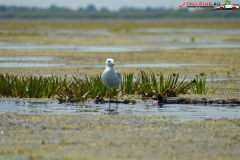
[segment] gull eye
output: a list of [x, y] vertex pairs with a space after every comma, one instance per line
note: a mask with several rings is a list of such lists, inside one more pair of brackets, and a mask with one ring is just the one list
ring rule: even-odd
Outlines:
[[110, 60], [107, 61], [110, 62]]

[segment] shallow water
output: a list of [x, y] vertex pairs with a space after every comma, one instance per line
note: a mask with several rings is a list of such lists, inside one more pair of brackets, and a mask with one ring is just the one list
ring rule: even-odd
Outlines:
[[187, 38], [182, 38], [166, 37], [161, 36], [159, 37], [154, 36], [150, 37], [142, 38], [136, 40], [136, 41], [145, 42], [157, 43], [162, 42], [170, 43], [174, 42], [178, 42], [185, 43], [185, 44], [190, 43], [192, 46], [192, 43], [195, 43], [203, 45], [214, 44], [222, 44], [226, 43], [226, 41], [222, 39], [197, 39], [197, 38], [193, 40], [192, 41], [191, 37]]
[[[14, 67], [19, 68], [38, 67], [61, 67], [80, 68], [105, 68], [105, 66], [104, 64], [100, 65], [85, 65], [67, 64], [56, 64], [42, 63], [38, 63], [26, 62], [29, 61], [36, 61], [41, 60], [41, 56], [40, 58], [36, 57], [28, 57], [14, 58], [0, 57], [0, 61], [1, 61], [1, 58], [6, 61], [11, 61], [9, 62], [0, 62], [0, 69], [1, 68], [12, 68]], [[145, 68], [145, 67], [149, 68], [160, 67], [173, 67], [192, 66], [211, 66], [215, 64], [201, 64], [175, 63], [162, 63], [156, 64], [158, 63], [153, 64], [143, 63], [135, 64], [117, 64], [119, 65], [115, 68], [122, 67], [140, 67]], [[54, 59], [50, 59], [53, 57], [49, 57], [49, 59], [46, 57], [45, 59], [49, 61]], [[21, 62], [10, 62], [13, 61], [17, 61], [19, 60]], [[42, 61], [44, 59], [43, 57]]]
[[15, 67], [20, 68], [24, 68], [39, 67], [59, 67], [64, 65], [62, 64], [54, 64], [38, 63], [26, 63], [10, 62], [0, 62], [0, 68], [11, 68]]
[[[117, 64], [116, 68], [121, 67], [138, 67], [142, 68], [141, 67], [145, 68], [146, 67], [150, 68], [161, 67], [174, 67], [191, 66], [212, 66], [215, 64], [198, 64], [182, 63], [137, 63], [135, 64]], [[87, 68], [105, 68], [105, 65], [68, 65], [72, 67]]]
[[46, 56], [22, 56], [20, 57], [0, 57], [0, 61], [50, 61], [54, 60], [54, 57]]
[[[118, 114], [148, 115], [154, 115], [175, 116], [170, 118], [174, 121], [192, 121], [214, 119], [236, 119], [240, 118], [240, 106], [220, 105], [212, 106], [198, 105], [166, 104], [162, 106], [155, 105], [151, 102], [142, 102], [134, 105], [126, 104], [119, 104], [117, 109]], [[57, 100], [47, 101], [39, 101], [15, 100], [2, 100], [0, 103], [0, 114], [8, 113], [21, 114], [71, 114], [69, 113], [78, 114], [108, 114], [107, 107], [108, 109], [108, 104], [94, 104], [89, 102], [85, 103], [65, 103], [59, 104]], [[116, 104], [111, 104], [111, 108], [114, 109], [116, 108]]]
[[[38, 67], [60, 67], [65, 65], [63, 64], [54, 64], [44, 63], [44, 61], [52, 61], [57, 58], [56, 57], [46, 56], [18, 56], [14, 57], [0, 57], [0, 68], [14, 68], [12, 67], [21, 68]], [[37, 63], [27, 62], [30, 61], [43, 61], [43, 63]]]
[[213, 44], [209, 43], [202, 45], [203, 44], [193, 43], [186, 45], [187, 44], [182, 45], [162, 46], [97, 46], [89, 45], [85, 46], [81, 45], [48, 45], [29, 43], [20, 43], [22, 44], [14, 43], [0, 43], [0, 49], [3, 50], [25, 51], [43, 51], [64, 52], [100, 52], [98, 53], [107, 52], [122, 52], [120, 53], [135, 52], [147, 51], [156, 50], [171, 50], [184, 49], [188, 49], [197, 48], [195, 49], [202, 48], [208, 49], [210, 48], [214, 49], [221, 48], [226, 48], [226, 49], [230, 48], [235, 49], [239, 49], [240, 45], [238, 44], [229, 44], [225, 43], [221, 44]]
[[201, 29], [191, 28], [179, 29], [175, 29], [157, 28], [153, 28], [149, 29], [142, 29], [135, 31], [138, 32], [157, 33], [165, 33], [176, 34], [193, 35], [203, 35], [201, 34], [208, 35], [238, 35], [240, 34], [240, 30], [238, 29]]

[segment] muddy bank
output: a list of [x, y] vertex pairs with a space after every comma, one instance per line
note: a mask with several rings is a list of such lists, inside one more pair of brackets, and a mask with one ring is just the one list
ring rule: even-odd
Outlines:
[[171, 117], [156, 115], [139, 116], [133, 115], [78, 115], [74, 114], [56, 115], [25, 115], [5, 114], [0, 116], [0, 159], [159, 159], [160, 156], [163, 159], [221, 159], [226, 160], [230, 159], [235, 160], [239, 159], [240, 155], [239, 135], [240, 129], [240, 120], [220, 120], [196, 122], [172, 122]]
[[240, 104], [240, 100], [236, 99], [226, 99], [228, 98], [224, 99], [218, 98], [213, 99], [201, 98], [196, 99], [194, 98], [175, 97], [169, 97], [165, 98], [159, 98], [157, 99], [159, 104], [203, 104], [210, 105], [219, 104], [223, 104], [227, 105], [227, 104], [231, 105], [232, 104]]
[[[238, 105], [240, 104], [240, 100], [236, 99], [225, 99], [217, 98], [213, 99], [201, 98], [193, 98], [175, 97], [159, 97], [157, 98], [153, 98], [154, 101], [155, 99], [160, 106], [166, 104], [198, 104], [213, 105], [218, 104], [229, 105], [234, 104]], [[133, 100], [116, 101], [110, 99], [110, 103], [118, 103], [129, 104], [133, 104], [137, 102]], [[108, 103], [108, 100], [98, 99], [94, 100], [95, 103]]]

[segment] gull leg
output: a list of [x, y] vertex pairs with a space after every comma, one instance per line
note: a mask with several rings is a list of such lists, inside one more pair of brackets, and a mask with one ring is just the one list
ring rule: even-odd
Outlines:
[[108, 98], [109, 108], [109, 112], [110, 110], [110, 88], [108, 88], [109, 100]]
[[116, 87], [116, 92], [117, 90], [116, 95], [116, 111], [117, 113], [118, 105], [118, 89]]

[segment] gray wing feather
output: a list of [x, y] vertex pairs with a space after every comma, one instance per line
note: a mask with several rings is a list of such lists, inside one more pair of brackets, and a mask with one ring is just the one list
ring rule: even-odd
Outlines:
[[119, 72], [116, 72], [118, 76], [118, 77], [121, 81], [121, 76]]

